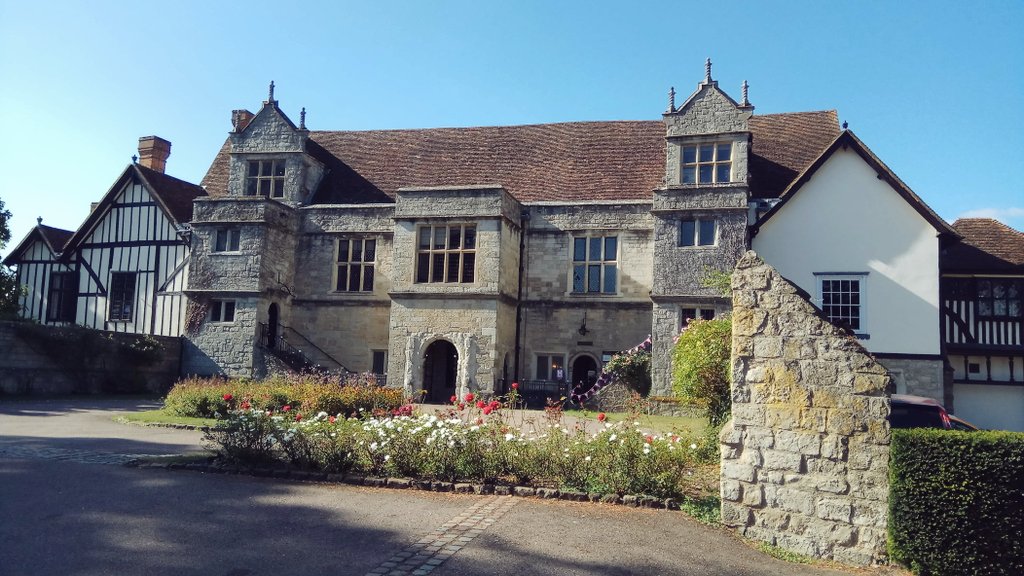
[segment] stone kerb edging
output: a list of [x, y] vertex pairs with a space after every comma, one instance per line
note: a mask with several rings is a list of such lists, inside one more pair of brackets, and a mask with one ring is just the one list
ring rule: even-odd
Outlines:
[[722, 521], [747, 537], [766, 542], [803, 555], [863, 565], [881, 562], [885, 558], [888, 496], [888, 468], [890, 433], [888, 421], [890, 376], [850, 334], [832, 325], [785, 279], [751, 252], [746, 252], [733, 273], [732, 376], [732, 418], [720, 433]]
[[673, 498], [664, 499], [647, 496], [590, 493], [567, 491], [552, 488], [486, 483], [467, 483], [436, 481], [407, 478], [378, 477], [364, 474], [338, 474], [282, 468], [252, 467], [219, 463], [181, 463], [141, 462], [136, 460], [125, 464], [132, 467], [147, 469], [182, 470], [233, 475], [244, 475], [301, 481], [337, 483], [381, 488], [410, 489], [438, 492], [450, 492], [466, 494], [530, 497], [581, 502], [592, 502], [677, 511], [681, 509], [680, 501]]

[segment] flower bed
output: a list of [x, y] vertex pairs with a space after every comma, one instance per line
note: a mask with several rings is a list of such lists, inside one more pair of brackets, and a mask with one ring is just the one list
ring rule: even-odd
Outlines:
[[567, 429], [554, 416], [539, 424], [516, 425], [512, 421], [523, 414], [507, 407], [515, 404], [514, 393], [511, 401], [466, 401], [454, 404], [446, 414], [410, 415], [411, 407], [386, 417], [346, 418], [321, 411], [312, 415], [299, 413], [289, 405], [273, 411], [251, 407], [231, 411], [222, 423], [206, 435], [225, 461], [257, 465], [276, 463], [288, 464], [299, 469], [332, 473], [350, 473], [454, 482], [525, 485], [600, 494], [645, 495], [662, 498], [706, 495], [707, 463], [716, 460], [717, 445], [713, 439], [684, 434], [664, 436], [647, 435], [635, 425], [602, 423], [592, 432], [583, 427]]
[[175, 384], [165, 399], [165, 410], [172, 415], [201, 418], [223, 418], [246, 402], [252, 409], [275, 410], [285, 405], [309, 413], [324, 412], [347, 415], [377, 411], [384, 414], [401, 406], [404, 401], [402, 390], [378, 386], [372, 374], [352, 375], [342, 383], [335, 377], [313, 374], [277, 376], [263, 380], [208, 378], [189, 378]]

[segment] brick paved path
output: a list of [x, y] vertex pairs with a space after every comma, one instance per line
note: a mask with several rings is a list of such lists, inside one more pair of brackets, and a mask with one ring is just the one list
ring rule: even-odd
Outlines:
[[143, 454], [121, 454], [48, 447], [40, 448], [10, 445], [0, 445], [0, 458], [22, 458], [56, 460], [88, 464], [125, 465], [136, 461], [144, 457], [151, 458], [155, 456], [173, 456], [174, 454], [161, 455]]
[[479, 501], [414, 544], [397, 553], [372, 571], [368, 572], [365, 576], [423, 576], [429, 574], [468, 544], [516, 505], [516, 499], [510, 496], [491, 496]]

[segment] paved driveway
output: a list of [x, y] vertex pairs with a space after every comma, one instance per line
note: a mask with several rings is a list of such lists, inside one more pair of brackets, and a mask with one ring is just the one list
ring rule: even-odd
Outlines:
[[78, 402], [0, 402], [0, 566], [4, 574], [124, 575], [141, 574], [148, 576], [193, 574], [230, 576], [304, 574], [497, 574], [520, 575], [693, 574], [698, 575], [837, 574], [829, 570], [785, 563], [765, 557], [723, 530], [699, 525], [681, 513], [603, 505], [502, 497], [427, 493], [117, 466], [133, 454], [168, 454], [201, 449], [199, 432], [117, 425], [110, 420], [119, 411], [148, 409], [153, 405], [137, 401], [84, 401]]

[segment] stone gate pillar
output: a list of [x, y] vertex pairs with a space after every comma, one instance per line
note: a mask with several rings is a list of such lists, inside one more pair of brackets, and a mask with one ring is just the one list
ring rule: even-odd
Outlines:
[[742, 256], [733, 275], [732, 376], [732, 418], [721, 432], [721, 490], [723, 523], [738, 530], [741, 534], [804, 555], [862, 565], [880, 562], [885, 557], [888, 497], [889, 427], [889, 375], [851, 335], [830, 323], [799, 291], [751, 251]]

